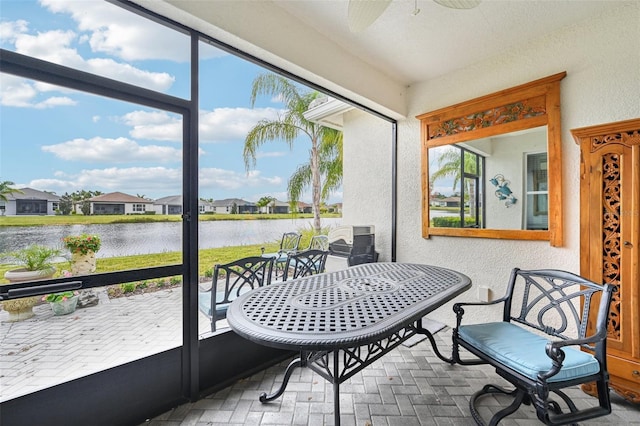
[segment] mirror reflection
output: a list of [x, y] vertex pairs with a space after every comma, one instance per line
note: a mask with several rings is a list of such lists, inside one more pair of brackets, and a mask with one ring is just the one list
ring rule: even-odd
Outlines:
[[429, 218], [431, 228], [480, 228], [504, 230], [548, 230], [547, 126], [540, 127], [454, 144], [428, 148], [429, 192]]

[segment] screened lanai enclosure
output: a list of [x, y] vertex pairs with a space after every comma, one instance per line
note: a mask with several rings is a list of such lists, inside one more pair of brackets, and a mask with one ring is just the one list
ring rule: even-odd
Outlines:
[[[0, 408], [2, 424], [136, 424], [187, 401], [191, 401], [291, 356], [288, 352], [257, 345], [237, 336], [222, 322], [213, 334], [207, 320], [197, 309], [198, 291], [211, 282], [209, 258], [202, 260], [201, 247], [213, 247], [220, 232], [203, 236], [207, 225], [200, 219], [226, 191], [236, 191], [239, 197], [261, 192], [250, 188], [283, 186], [298, 165], [294, 160], [307, 155], [308, 147], [301, 144], [265, 146], [257, 163], [266, 171], [245, 171], [241, 144], [252, 125], [281, 115], [284, 105], [266, 97], [251, 101], [251, 83], [259, 74], [272, 73], [286, 77], [302, 91], [338, 96], [198, 32], [126, 2], [25, 2], [3, 3], [3, 28], [7, 28], [0, 57], [2, 92], [2, 178], [35, 191], [42, 200], [5, 201], [6, 207], [18, 205], [16, 215], [62, 215], [62, 205], [70, 199], [69, 215], [82, 215], [82, 203], [71, 196], [82, 190], [93, 191], [88, 211], [97, 216], [167, 214], [177, 218], [166, 226], [141, 221], [137, 224], [60, 225], [43, 232], [14, 233], [2, 241], [10, 252], [33, 244], [52, 245], [61, 250], [53, 261], [56, 274], [39, 281], [4, 282], [0, 288], [3, 303], [28, 302], [31, 317], [9, 322], [7, 309], [2, 310], [2, 389]], [[64, 249], [62, 238], [89, 232], [100, 235], [103, 249], [95, 251], [99, 270], [70, 274], [70, 253]], [[41, 297], [66, 290], [86, 295], [87, 305], [66, 316], [55, 316]], [[277, 239], [253, 222], [236, 231], [235, 245], [246, 246], [246, 254], [260, 254], [260, 246]], [[130, 297], [113, 295], [113, 287], [152, 288], [157, 290]], [[153, 200], [176, 195], [181, 204], [154, 206]], [[153, 239], [137, 252], [129, 237], [140, 234], [138, 240]], [[394, 120], [369, 110], [388, 126], [390, 145]], [[285, 227], [309, 227], [309, 221], [287, 219]], [[241, 231], [265, 239], [248, 245]], [[18, 167], [32, 169], [31, 175], [18, 175]], [[168, 240], [178, 249], [164, 249], [161, 244]], [[339, 225], [339, 218], [325, 226]], [[111, 196], [102, 203], [97, 197]], [[283, 232], [273, 224], [277, 236]]]

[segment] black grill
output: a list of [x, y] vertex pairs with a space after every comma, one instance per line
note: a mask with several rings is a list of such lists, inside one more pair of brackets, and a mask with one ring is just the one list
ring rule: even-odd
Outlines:
[[328, 236], [329, 240], [329, 251], [331, 255], [347, 258], [349, 266], [359, 264], [377, 262], [378, 254], [375, 250], [375, 239], [374, 226], [341, 226], [330, 231]]

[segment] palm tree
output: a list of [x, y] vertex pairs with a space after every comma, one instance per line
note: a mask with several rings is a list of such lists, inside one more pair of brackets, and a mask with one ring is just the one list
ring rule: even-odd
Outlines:
[[[463, 151], [455, 147], [447, 147], [441, 154], [438, 159], [438, 167], [436, 171], [432, 173], [429, 179], [431, 192], [433, 192], [433, 185], [436, 180], [447, 177], [453, 177], [453, 182], [452, 189], [455, 191], [462, 178], [461, 162], [464, 154], [464, 169], [466, 173], [477, 174], [477, 160], [478, 156], [468, 151]], [[465, 192], [469, 198], [470, 212], [470, 217], [475, 217], [475, 189], [473, 180], [462, 180], [465, 185]], [[461, 199], [461, 207], [464, 211], [464, 200]]]
[[0, 201], [7, 202], [8, 200], [7, 196], [14, 193], [18, 193], [23, 194], [24, 192], [18, 189], [10, 187], [13, 185], [15, 185], [15, 183], [11, 181], [3, 181], [1, 182], [0, 183]]
[[[262, 208], [267, 206], [272, 203], [274, 203], [276, 199], [274, 197], [270, 196], [263, 196], [256, 202], [256, 206], [261, 209]], [[271, 213], [268, 210], [267, 213]]]
[[[285, 114], [274, 120], [264, 119], [260, 121], [246, 135], [243, 155], [247, 172], [256, 165], [256, 155], [258, 148], [268, 141], [283, 140], [292, 148], [295, 140], [300, 136], [305, 135], [310, 139], [311, 145], [308, 163], [300, 165], [290, 178], [288, 184], [289, 203], [293, 206], [297, 203], [304, 189], [310, 186], [312, 190], [312, 201], [314, 217], [313, 227], [318, 234], [321, 230], [320, 219], [320, 203], [334, 190], [340, 185], [342, 178], [342, 132], [307, 120], [304, 116], [310, 105], [320, 94], [314, 91], [302, 93], [297, 86], [285, 78], [274, 74], [269, 73], [260, 75], [253, 81], [251, 100], [252, 108], [259, 94], [279, 98], [286, 107]], [[321, 185], [323, 178], [325, 183]]]

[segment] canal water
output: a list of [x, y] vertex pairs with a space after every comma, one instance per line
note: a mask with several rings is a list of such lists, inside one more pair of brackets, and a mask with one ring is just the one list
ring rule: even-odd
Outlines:
[[[181, 222], [153, 222], [144, 223], [44, 226], [22, 227], [0, 227], [0, 253], [20, 249], [32, 244], [40, 244], [63, 249], [62, 238], [68, 235], [85, 233], [98, 234], [102, 240], [102, 245], [97, 258], [181, 251], [182, 245]], [[199, 222], [199, 248], [209, 248], [258, 244], [279, 241], [283, 233], [312, 228], [313, 219], [301, 219], [212, 221]], [[333, 228], [341, 224], [341, 218], [328, 218], [321, 221], [323, 227]]]

